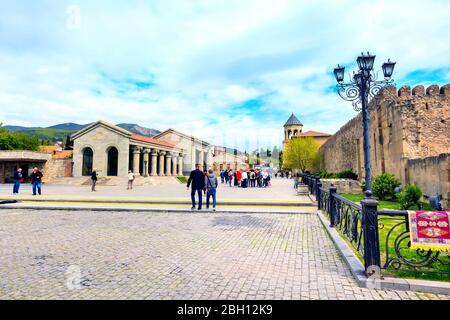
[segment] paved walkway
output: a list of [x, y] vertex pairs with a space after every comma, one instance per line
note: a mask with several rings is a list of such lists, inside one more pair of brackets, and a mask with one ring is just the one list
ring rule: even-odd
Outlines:
[[17, 299], [21, 298], [40, 299], [449, 299], [448, 296], [412, 292], [372, 290], [358, 287], [315, 214], [262, 214], [150, 213], [25, 210], [0, 210], [0, 299]]
[[[126, 186], [97, 186], [97, 192], [91, 192], [90, 186], [58, 185], [47, 184], [43, 186], [43, 197], [48, 196], [66, 198], [114, 198], [118, 199], [125, 198], [177, 199], [185, 200], [190, 198], [190, 191], [187, 190], [186, 184], [170, 184], [154, 186], [138, 186], [131, 190], [126, 190]], [[293, 180], [280, 178], [272, 180], [272, 186], [269, 188], [248, 188], [244, 189], [235, 187], [230, 187], [220, 183], [218, 190], [218, 200], [249, 200], [253, 201], [257, 200], [288, 201], [300, 201], [308, 199], [297, 196], [293, 186]], [[12, 185], [0, 185], [0, 197], [12, 196]], [[20, 197], [28, 197], [32, 194], [30, 184], [22, 184], [20, 191]]]

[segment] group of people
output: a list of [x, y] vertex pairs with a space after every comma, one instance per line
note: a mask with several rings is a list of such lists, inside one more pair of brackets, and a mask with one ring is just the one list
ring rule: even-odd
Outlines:
[[[217, 195], [217, 190], [219, 183], [212, 169], [205, 171], [200, 170], [201, 167], [198, 163], [195, 170], [192, 171], [187, 182], [187, 189], [191, 188], [192, 211], [196, 209], [196, 194], [198, 197], [198, 210], [202, 209], [203, 192], [206, 194], [206, 208], [209, 209], [210, 205], [210, 200], [212, 197], [212, 202], [213, 210], [216, 211]], [[238, 170], [234, 172], [230, 169], [220, 171], [221, 184], [227, 184], [231, 187], [234, 186], [243, 188], [252, 187], [257, 187], [264, 188], [270, 186], [271, 175], [268, 171], [252, 170], [247, 171], [243, 170]], [[42, 182], [43, 174], [36, 166], [29, 177], [32, 184], [32, 189], [33, 195], [42, 194]], [[14, 173], [14, 177], [13, 194], [18, 194], [22, 183], [24, 182], [24, 177], [21, 168], [17, 168]], [[91, 190], [96, 192], [96, 186], [98, 179], [97, 169], [93, 169], [91, 176]], [[128, 189], [132, 189], [135, 177], [132, 171], [128, 171]]]
[[[36, 167], [34, 168], [33, 168], [32, 172], [29, 177], [29, 179], [32, 185], [32, 191], [33, 195], [37, 195], [37, 194], [41, 195], [42, 191], [42, 183], [43, 173]], [[13, 178], [14, 183], [13, 184], [13, 194], [19, 194], [20, 187], [23, 182], [25, 182], [25, 180], [24, 176], [22, 172], [22, 167], [21, 169], [20, 167], [15, 170]]]
[[255, 188], [253, 187], [265, 188], [270, 186], [271, 176], [270, 171], [252, 170], [238, 170], [234, 172], [231, 168], [226, 170], [221, 170], [220, 175], [222, 184], [226, 184], [231, 187], [235, 187], [248, 188], [246, 187]]
[[[219, 182], [212, 169], [205, 171], [200, 170], [201, 165], [197, 164], [196, 169], [191, 172], [187, 184], [187, 188], [191, 190], [192, 211], [196, 209], [202, 210], [203, 194], [206, 194], [206, 208], [209, 209], [210, 203], [210, 198], [212, 198], [213, 211], [216, 211], [217, 195], [217, 189], [219, 185]], [[230, 169], [225, 170], [221, 170], [220, 175], [221, 183], [226, 185], [244, 188], [251, 187], [256, 187], [265, 188], [270, 186], [271, 175], [268, 171], [254, 170], [244, 171], [246, 170], [238, 170], [234, 172]], [[196, 195], [198, 198], [198, 208], [196, 205]]]

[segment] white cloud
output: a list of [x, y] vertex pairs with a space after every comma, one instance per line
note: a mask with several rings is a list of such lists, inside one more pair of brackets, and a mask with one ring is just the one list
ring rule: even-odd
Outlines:
[[[295, 112], [308, 130], [334, 132], [355, 114], [351, 106], [328, 89], [335, 84], [330, 71], [336, 63], [350, 65], [361, 50], [369, 50], [377, 54], [377, 67], [389, 57], [397, 62], [395, 76], [399, 82], [412, 71], [449, 68], [449, 26], [450, 6], [446, 0], [418, 1], [299, 1], [291, 0], [205, 1], [136, 1], [77, 1], [80, 9], [80, 29], [67, 28], [69, 1], [49, 2], [3, 3], [0, 16], [0, 121], [7, 124], [45, 126], [67, 121], [85, 123], [102, 118], [114, 122], [132, 122], [161, 130], [170, 127], [197, 134], [214, 142], [242, 148], [282, 143], [282, 125], [291, 112]], [[264, 98], [262, 107], [243, 113], [233, 108], [248, 100]], [[153, 83], [147, 88], [138, 87], [134, 82]]]

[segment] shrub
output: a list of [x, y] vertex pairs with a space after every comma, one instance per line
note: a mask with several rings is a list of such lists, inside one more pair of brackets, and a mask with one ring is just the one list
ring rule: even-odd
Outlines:
[[344, 179], [349, 179], [356, 180], [358, 179], [358, 175], [354, 172], [352, 168], [351, 169], [345, 170], [337, 173], [336, 176], [337, 178]]
[[414, 184], [407, 184], [409, 185], [405, 186], [398, 196], [399, 201], [403, 210], [407, 210], [414, 206], [420, 207], [420, 200], [422, 196], [422, 192], [420, 188]]
[[393, 198], [395, 194], [394, 193], [395, 188], [401, 185], [399, 180], [395, 178], [394, 174], [387, 173], [383, 173], [375, 178], [372, 184], [372, 190], [374, 195], [380, 200], [385, 200], [389, 198]]
[[334, 173], [328, 172], [325, 170], [323, 170], [319, 172], [315, 175], [317, 175], [322, 179], [329, 179], [336, 178], [336, 174]]

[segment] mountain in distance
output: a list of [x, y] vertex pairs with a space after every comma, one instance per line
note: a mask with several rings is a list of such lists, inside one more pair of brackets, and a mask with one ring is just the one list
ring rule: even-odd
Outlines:
[[155, 129], [143, 127], [136, 124], [132, 124], [122, 123], [117, 125], [118, 126], [133, 133], [149, 137], [155, 136], [161, 132]]
[[[40, 140], [53, 142], [60, 141], [66, 141], [66, 137], [78, 131], [89, 124], [81, 125], [83, 124], [69, 123], [64, 123], [55, 125], [43, 128], [44, 127], [30, 127], [7, 125], [3, 127], [9, 131], [18, 132], [22, 132], [26, 133], [30, 135], [37, 136]], [[136, 134], [151, 137], [161, 132], [157, 130], [140, 126], [136, 124], [118, 124], [118, 126], [131, 132]]]
[[77, 131], [83, 128], [84, 127], [89, 125], [90, 124], [82, 125], [78, 124], [70, 122], [69, 123], [65, 123], [54, 125], [46, 128], [49, 129], [59, 129], [64, 130]]

